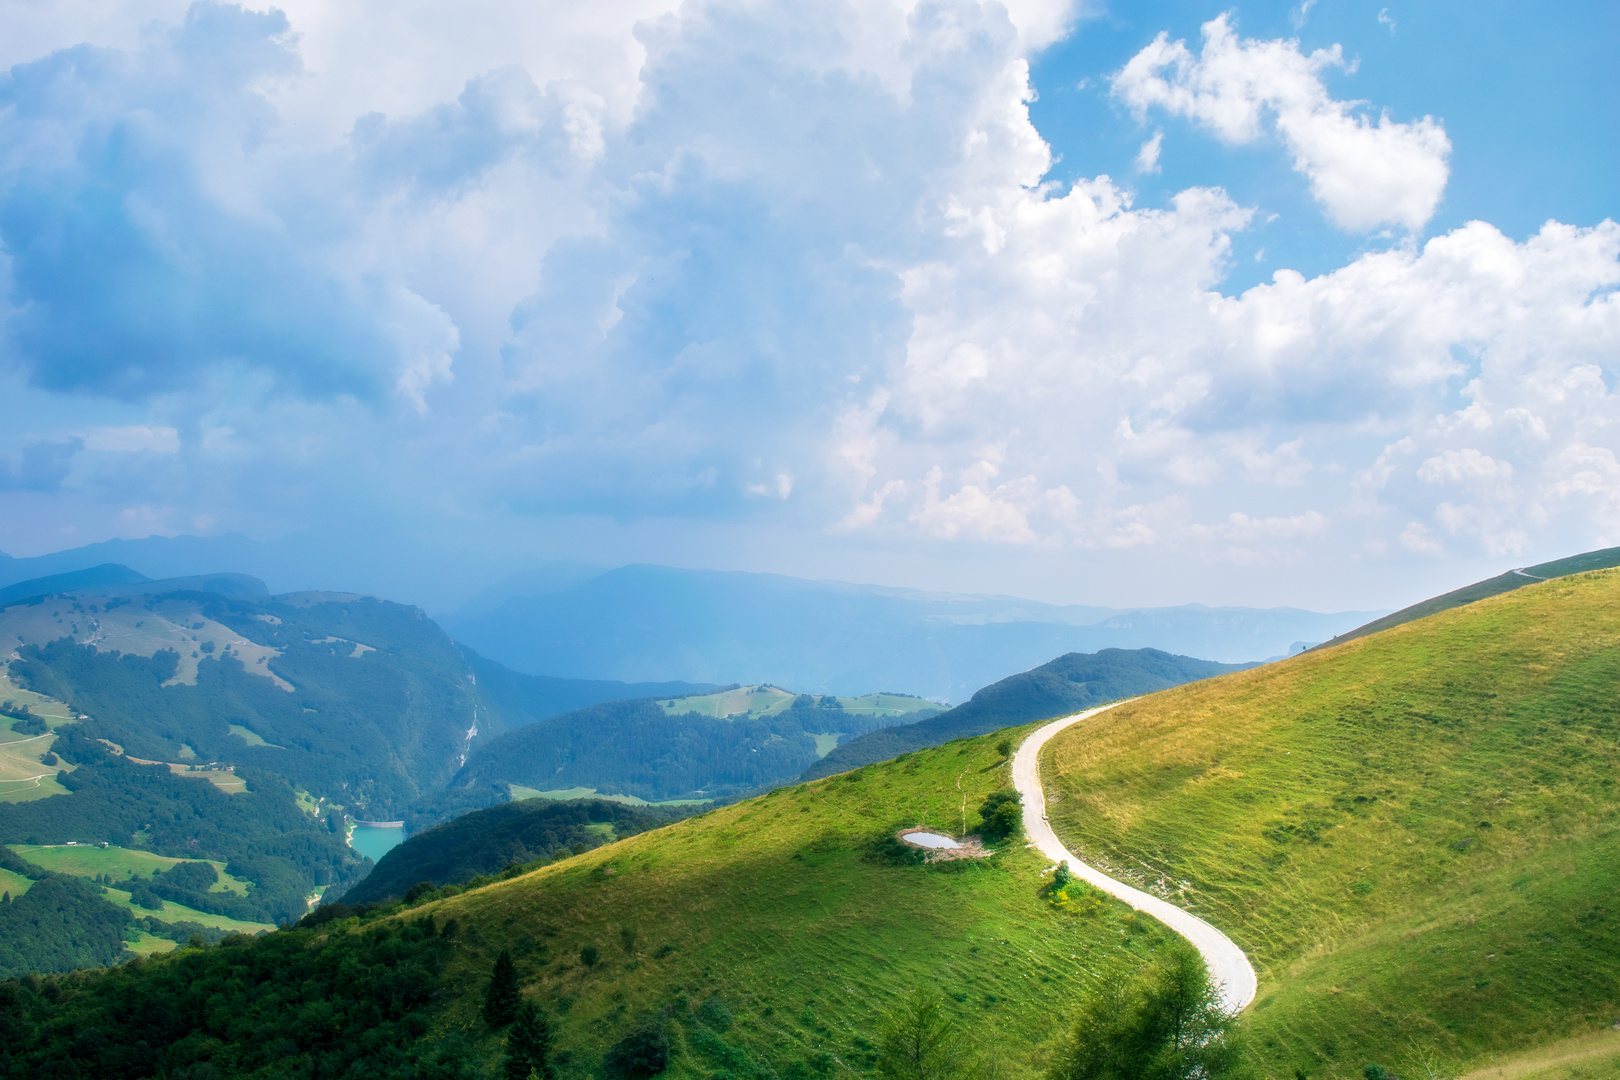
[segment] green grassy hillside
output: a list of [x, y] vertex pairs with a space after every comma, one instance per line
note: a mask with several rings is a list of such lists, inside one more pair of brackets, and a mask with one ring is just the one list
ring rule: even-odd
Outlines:
[[1417, 1074], [1430, 1054], [1447, 1073], [1489, 1055], [1617, 1022], [1620, 1008], [1620, 570], [1544, 582], [1275, 665], [1166, 692], [1111, 710], [1053, 740], [1044, 759], [1050, 817], [1071, 851], [1186, 904], [1225, 930], [1252, 956], [1261, 978], [1251, 1020], [1257, 1050], [1270, 1075], [1353, 1076], [1369, 1061]]
[[1518, 589], [1537, 582], [1590, 571], [1620, 567], [1620, 546], [1592, 551], [1506, 572], [1499, 575], [1423, 601], [1379, 618], [1315, 647], [1319, 649], [1411, 622], [1424, 617]]
[[[341, 1073], [345, 1047], [372, 1047], [380, 1070], [405, 1054], [427, 1059], [459, 1046], [492, 1069], [501, 1043], [478, 1018], [482, 995], [498, 953], [511, 949], [527, 994], [545, 1003], [555, 1023], [560, 1080], [603, 1076], [602, 1059], [614, 1041], [646, 1023], [666, 1025], [676, 1040], [670, 1076], [797, 1080], [871, 1074], [880, 1016], [915, 986], [939, 988], [952, 1012], [1016, 1074], [1040, 1065], [1062, 1018], [1098, 969], [1115, 956], [1149, 957], [1166, 942], [1160, 931], [1114, 904], [1083, 902], [1055, 908], [1040, 895], [1045, 861], [1014, 840], [993, 858], [931, 865], [892, 839], [900, 828], [921, 824], [957, 834], [978, 827], [976, 806], [1007, 777], [993, 736], [952, 744], [718, 810], [471, 891], [455, 889], [392, 917], [383, 912], [207, 950], [185, 950], [121, 975], [95, 975], [58, 1007], [28, 998], [40, 1025], [37, 1041], [18, 1040], [17, 1058], [71, 1057], [76, 1043], [63, 1032], [99, 1030], [112, 1056], [138, 1033], [123, 1034], [142, 993], [164, 996], [170, 1028], [156, 1049], [169, 1071], [210, 1057], [226, 1075], [278, 1074], [307, 1054], [317, 1075]], [[273, 1056], [255, 1014], [284, 953], [333, 969], [360, 941], [404, 966], [423, 945], [427, 925], [454, 946], [439, 954], [432, 1008], [397, 1022], [424, 1036], [398, 1052], [395, 1004], [319, 1005], [318, 1023], [294, 1025]]]

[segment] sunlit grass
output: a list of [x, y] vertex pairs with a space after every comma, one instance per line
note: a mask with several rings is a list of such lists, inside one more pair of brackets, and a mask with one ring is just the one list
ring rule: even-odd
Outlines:
[[[674, 1066], [675, 1074], [702, 1076], [749, 1061], [816, 1072], [845, 1064], [865, 1073], [879, 1014], [899, 996], [918, 986], [939, 988], [958, 1017], [983, 1039], [1003, 1042], [1015, 1066], [1037, 1067], [1059, 1020], [1102, 963], [1122, 952], [1145, 958], [1162, 942], [1161, 931], [1113, 904], [1084, 915], [1052, 908], [1039, 893], [1046, 863], [1018, 840], [995, 860], [955, 864], [950, 869], [879, 862], [871, 848], [900, 828], [921, 825], [957, 835], [977, 824], [976, 807], [988, 792], [1008, 782], [995, 736], [959, 742], [749, 801], [606, 847], [540, 871], [427, 906], [439, 923], [456, 918], [464, 944], [448, 982], [464, 988], [446, 1022], [475, 1025], [480, 993], [498, 951], [512, 948], [528, 992], [559, 1006], [566, 1077], [594, 1070], [607, 1046], [632, 1025], [655, 1017], [685, 1017], [709, 996], [723, 1000], [738, 1022], [720, 1038], [694, 1035]], [[590, 969], [579, 954], [594, 944], [600, 960]]]
[[1250, 1020], [1259, 1056], [1271, 1075], [1351, 1076], [1370, 1060], [1395, 1068], [1430, 1052], [1453, 1068], [1494, 1053], [1620, 1020], [1620, 823], [1615, 788], [1620, 745], [1620, 572], [1602, 572], [1541, 584], [1287, 662], [1158, 694], [1105, 713], [1052, 741], [1043, 759], [1052, 821], [1073, 851], [1204, 914], [1248, 951], [1261, 976]]

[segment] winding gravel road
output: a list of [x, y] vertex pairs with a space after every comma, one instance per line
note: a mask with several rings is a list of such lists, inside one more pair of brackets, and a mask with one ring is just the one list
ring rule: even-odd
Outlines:
[[1118, 702], [1055, 720], [1034, 731], [1020, 746], [1013, 757], [1013, 783], [1023, 798], [1024, 826], [1028, 837], [1041, 852], [1056, 862], [1067, 862], [1075, 876], [1161, 921], [1193, 944], [1201, 954], [1217, 986], [1225, 1009], [1234, 1014], [1251, 1004], [1257, 992], [1257, 975], [1244, 953], [1230, 939], [1202, 919], [1159, 898], [1114, 879], [1084, 863], [1066, 849], [1058, 839], [1047, 818], [1039, 770], [1039, 753], [1046, 742], [1066, 728], [1124, 702]]

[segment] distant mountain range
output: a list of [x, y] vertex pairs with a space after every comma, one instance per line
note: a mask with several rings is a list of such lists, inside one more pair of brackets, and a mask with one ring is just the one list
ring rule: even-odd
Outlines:
[[[771, 683], [817, 694], [858, 695], [885, 689], [946, 702], [960, 702], [982, 686], [1065, 653], [1147, 648], [1234, 664], [1282, 657], [1366, 623], [1383, 611], [1316, 613], [1297, 609], [1187, 606], [1131, 609], [1049, 604], [1015, 597], [936, 593], [761, 574], [634, 565], [608, 570], [579, 563], [543, 564], [491, 586], [473, 581], [449, 559], [418, 567], [424, 551], [379, 553], [369, 562], [338, 553], [322, 562], [313, 536], [300, 534], [264, 543], [236, 535], [115, 540], [22, 560], [0, 555], [0, 589], [30, 578], [98, 571], [111, 562], [155, 578], [210, 575], [226, 567], [262, 578], [265, 593], [338, 588], [388, 596], [423, 597], [423, 580], [434, 579], [431, 592], [452, 611], [434, 617], [457, 642], [516, 672], [555, 678], [623, 682]], [[391, 576], [409, 575], [414, 587], [390, 589]], [[417, 601], [432, 611], [432, 598]]]
[[887, 689], [945, 702], [961, 701], [982, 686], [1065, 653], [1148, 648], [1232, 664], [1281, 657], [1364, 623], [1376, 612], [1315, 613], [1296, 609], [1211, 608], [1200, 606], [1131, 610], [1051, 605], [1015, 598], [938, 594], [774, 576], [637, 565], [622, 567], [561, 589], [517, 596], [472, 615], [454, 614], [438, 618], [455, 639], [508, 667], [529, 673], [638, 681], [667, 677], [696, 682], [761, 681], [815, 693], [858, 694]]
[[1148, 649], [1134, 650], [1106, 649], [1094, 654], [1069, 653], [1031, 670], [1015, 674], [977, 691], [967, 702], [947, 712], [907, 724], [875, 730], [846, 741], [806, 769], [805, 781], [832, 775], [924, 748], [1017, 725], [1064, 716], [1094, 706], [1236, 671], [1255, 666], [1222, 664]]

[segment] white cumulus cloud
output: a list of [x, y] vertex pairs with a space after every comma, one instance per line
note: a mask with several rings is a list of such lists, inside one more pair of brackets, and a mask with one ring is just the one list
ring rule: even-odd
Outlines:
[[1163, 32], [1113, 78], [1113, 93], [1141, 115], [1153, 109], [1192, 119], [1227, 143], [1249, 143], [1259, 138], [1269, 122], [1293, 157], [1295, 168], [1308, 178], [1314, 196], [1334, 222], [1346, 230], [1367, 230], [1391, 223], [1416, 231], [1430, 220], [1448, 182], [1450, 142], [1441, 124], [1429, 116], [1410, 122], [1397, 122], [1384, 113], [1372, 118], [1358, 111], [1359, 103], [1334, 99], [1322, 81], [1322, 71], [1331, 68], [1349, 69], [1339, 46], [1303, 54], [1297, 41], [1240, 39], [1227, 13], [1203, 25], [1203, 44], [1198, 55]]

